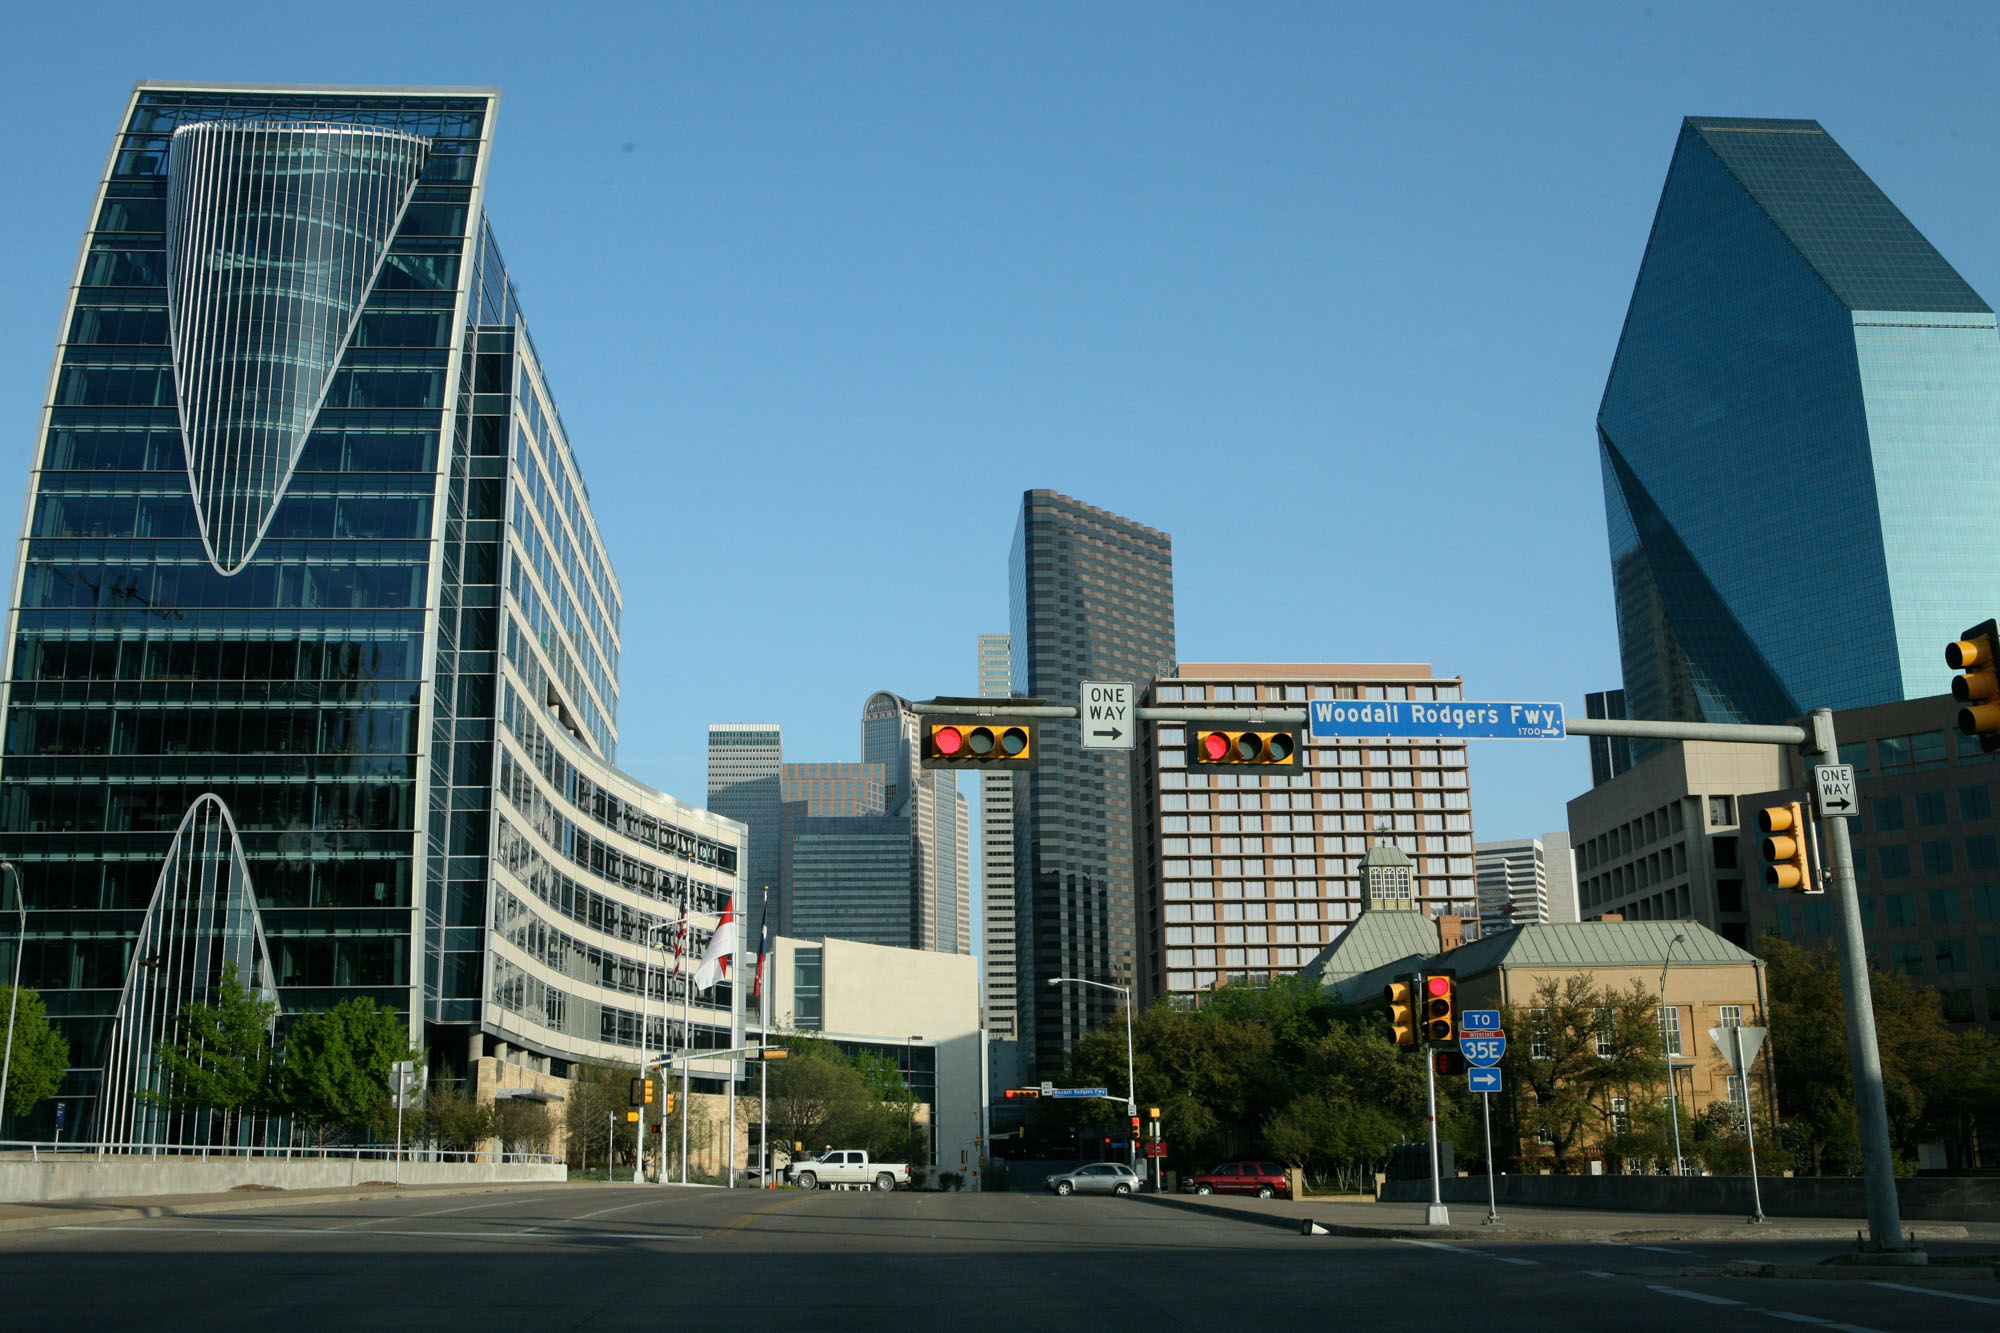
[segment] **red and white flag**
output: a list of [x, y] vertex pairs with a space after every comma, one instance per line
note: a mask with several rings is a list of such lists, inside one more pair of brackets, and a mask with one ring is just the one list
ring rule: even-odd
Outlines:
[[766, 893], [760, 928], [760, 942], [757, 954], [753, 984], [750, 994], [751, 999], [758, 999], [762, 992], [766, 959], [769, 952], [768, 893]]
[[693, 976], [693, 986], [705, 992], [719, 981], [729, 976], [731, 960], [740, 952], [740, 931], [734, 915], [733, 899], [724, 912], [709, 942], [700, 966]]

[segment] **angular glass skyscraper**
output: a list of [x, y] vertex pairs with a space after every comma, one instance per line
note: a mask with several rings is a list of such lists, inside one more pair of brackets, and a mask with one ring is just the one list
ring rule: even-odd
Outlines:
[[[1077, 1038], [1115, 1012], [1116, 994], [1095, 986], [1047, 987], [1046, 981], [1063, 975], [1131, 988], [1136, 980], [1134, 783], [1130, 751], [1083, 750], [1076, 720], [1044, 720], [1038, 768], [1015, 776], [1015, 859], [1018, 998], [1024, 1073], [1057, 1070]], [[1171, 539], [1167, 534], [1053, 491], [1026, 491], [1010, 557], [1010, 647], [1014, 693], [1074, 705], [1083, 680], [1129, 681], [1139, 688], [1174, 669], [1175, 638]]]
[[1941, 692], [1940, 645], [2000, 608], [2000, 564], [1990, 558], [1991, 507], [2000, 499], [2000, 338], [1991, 309], [1816, 122], [1692, 117], [1683, 124], [1598, 417], [1627, 710], [1631, 717], [1775, 723], [1814, 707], [1849, 708]]
[[[213, 1127], [152, 1116], [138, 1094], [158, 1082], [151, 1052], [181, 1005], [210, 991], [227, 965], [289, 1015], [365, 995], [403, 1011], [440, 1070], [480, 1082], [495, 1059], [557, 1077], [576, 1059], [627, 1060], [665, 1040], [662, 926], [689, 913], [697, 950], [737, 885], [742, 826], [656, 792], [614, 770], [620, 598], [583, 482], [482, 206], [497, 94], [490, 90], [374, 90], [141, 83], [117, 133], [69, 295], [37, 451], [0, 684], [0, 854], [19, 865], [29, 915], [21, 980], [39, 989], [71, 1042], [69, 1134], [140, 1140], [202, 1136]], [[696, 1045], [731, 1045], [735, 1000], [726, 984], [695, 1002]], [[0, 1136], [48, 1135], [50, 1105]]]

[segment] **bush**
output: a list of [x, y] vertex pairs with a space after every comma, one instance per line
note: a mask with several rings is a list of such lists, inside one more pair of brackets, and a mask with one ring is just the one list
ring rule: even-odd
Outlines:
[[962, 1189], [965, 1178], [961, 1173], [950, 1171], [942, 1171], [937, 1174], [937, 1181], [940, 1189], [947, 1192], [956, 1192]]

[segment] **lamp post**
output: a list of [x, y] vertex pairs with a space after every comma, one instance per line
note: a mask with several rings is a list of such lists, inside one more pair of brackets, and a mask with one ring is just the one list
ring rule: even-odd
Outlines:
[[25, 945], [25, 909], [18, 869], [11, 861], [0, 861], [0, 866], [10, 874], [15, 890], [18, 922], [4, 1055], [0, 1057], [0, 1120], [6, 1115], [8, 1084], [11, 1069], [11, 1055], [18, 998], [21, 958]]
[[[916, 1099], [914, 1080], [914, 1044], [924, 1039], [920, 1034], [912, 1034], [906, 1038], [905, 1083], [905, 1091], [909, 1100], [906, 1103], [906, 1144], [912, 1144], [914, 1140], [914, 1107]], [[929, 1162], [921, 1164], [928, 1168]]]
[[[1046, 983], [1053, 987], [1064, 984], [1080, 984], [1114, 991], [1124, 996], [1127, 1037], [1127, 1124], [1129, 1129], [1131, 1119], [1137, 1117], [1136, 1087], [1134, 1079], [1131, 990], [1127, 987], [1082, 978], [1056, 977]], [[1128, 1143], [1128, 1166], [1136, 1163], [1136, 1131]]]
[[[1668, 1097], [1674, 1155], [1674, 1174], [1678, 1177], [1684, 1173], [1677, 1109], [1676, 1075], [1673, 1059], [1672, 1041], [1662, 1013], [1656, 1017], [1660, 1025], [1668, 1083]], [[1666, 1005], [1666, 985], [1674, 947], [1686, 943], [1685, 933], [1677, 933], [1672, 939], [1666, 949], [1660, 981], [1660, 1007], [1663, 1012]], [[1678, 1026], [1676, 1009], [1676, 1031]]]

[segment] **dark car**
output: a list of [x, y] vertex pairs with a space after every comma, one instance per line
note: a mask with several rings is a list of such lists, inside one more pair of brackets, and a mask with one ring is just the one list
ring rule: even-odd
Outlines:
[[1290, 1197], [1290, 1178], [1287, 1170], [1282, 1164], [1266, 1161], [1239, 1161], [1221, 1164], [1210, 1171], [1192, 1176], [1181, 1185], [1183, 1191], [1201, 1195], [1216, 1193], [1250, 1194], [1260, 1198]]

